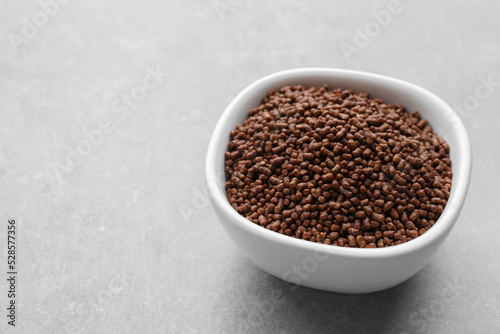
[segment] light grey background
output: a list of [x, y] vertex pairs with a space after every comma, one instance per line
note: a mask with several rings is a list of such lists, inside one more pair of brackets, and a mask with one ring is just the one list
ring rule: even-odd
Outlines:
[[[402, 11], [348, 61], [340, 49], [341, 42], [353, 45], [357, 27], [364, 30], [374, 19], [371, 12], [387, 9], [387, 1], [219, 1], [219, 13], [211, 1], [70, 1], [59, 6], [45, 24], [41, 5], [36, 1], [1, 0], [0, 5], [0, 305], [0, 332], [12, 333], [467, 333], [488, 333], [500, 331], [496, 315], [500, 312], [499, 211], [500, 85], [486, 99], [474, 97], [482, 79], [500, 82], [499, 1], [404, 1]], [[468, 102], [470, 111], [461, 115], [473, 145], [474, 165], [469, 194], [456, 228], [434, 259], [414, 277], [389, 291], [355, 297], [296, 287], [270, 276], [247, 261], [222, 230], [206, 198], [204, 188], [204, 158], [210, 135], [224, 108], [239, 91], [258, 78], [279, 70], [310, 66], [354, 69], [389, 75], [423, 86], [454, 106]], [[8, 217], [18, 220], [18, 327], [6, 326], [6, 226]], [[114, 113], [122, 95], [138, 92], [149, 69], [169, 73], [130, 113]], [[113, 126], [82, 160], [65, 170], [69, 150], [85, 149], [85, 131], [97, 130], [101, 121], [109, 118]], [[41, 26], [21, 43], [22, 29], [35, 16]]]

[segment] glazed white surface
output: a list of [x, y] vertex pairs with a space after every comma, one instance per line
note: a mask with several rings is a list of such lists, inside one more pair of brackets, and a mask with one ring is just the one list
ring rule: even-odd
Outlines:
[[[469, 185], [472, 164], [471, 151], [467, 133], [457, 114], [442, 100], [427, 90], [409, 83], [389, 77], [364, 72], [322, 68], [301, 68], [274, 73], [255, 82], [244, 89], [227, 107], [216, 126], [207, 153], [206, 172], [208, 192], [220, 222], [234, 242], [256, 265], [275, 276], [300, 285], [334, 292], [360, 294], [380, 291], [401, 283], [419, 271], [432, 257], [451, 231], [461, 211]], [[367, 92], [389, 103], [401, 103], [411, 112], [418, 110], [447, 141], [450, 148], [450, 157], [452, 161], [453, 181], [449, 199], [444, 212], [434, 226], [422, 236], [404, 244], [380, 249], [360, 249], [321, 245], [285, 236], [263, 228], [243, 218], [230, 205], [225, 195], [224, 156], [229, 140], [229, 133], [247, 117], [248, 111], [259, 105], [262, 98], [269, 90], [299, 83], [307, 87], [327, 84], [331, 87], [349, 87], [358, 92]]]

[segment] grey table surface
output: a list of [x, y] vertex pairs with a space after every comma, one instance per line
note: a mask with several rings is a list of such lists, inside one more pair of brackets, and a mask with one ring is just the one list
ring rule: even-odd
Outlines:
[[[204, 1], [0, 1], [0, 6], [0, 201], [0, 310], [0, 333], [487, 333], [500, 332], [497, 316], [500, 311], [500, 245], [498, 237], [499, 181], [500, 27], [498, 1], [412, 1], [390, 4], [385, 1], [262, 1], [228, 0]], [[247, 260], [222, 230], [207, 199], [204, 187], [204, 158], [211, 133], [224, 108], [239, 91], [258, 78], [277, 71], [299, 67], [326, 67], [362, 70], [396, 77], [419, 85], [437, 94], [460, 113], [471, 139], [474, 158], [472, 180], [466, 203], [455, 229], [433, 260], [410, 280], [390, 290], [368, 295], [342, 295], [293, 286], [264, 272]], [[6, 238], [8, 218], [17, 220], [17, 316], [15, 328], [7, 324], [7, 261]], [[390, 17], [379, 17], [383, 24], [375, 22], [376, 12], [394, 10]], [[368, 29], [368, 39], [359, 36]]]

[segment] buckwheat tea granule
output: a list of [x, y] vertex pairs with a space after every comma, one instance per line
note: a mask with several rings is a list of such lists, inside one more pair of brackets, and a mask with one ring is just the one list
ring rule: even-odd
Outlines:
[[390, 105], [365, 93], [355, 93], [351, 90], [331, 89], [327, 86], [306, 88], [298, 85], [270, 91], [259, 106], [249, 112], [248, 118], [231, 132], [225, 158], [226, 190], [229, 202], [236, 211], [252, 222], [270, 230], [296, 238], [332, 245], [351, 247], [385, 247], [400, 244], [418, 237], [431, 228], [443, 211], [449, 197], [452, 176], [449, 146], [435, 134], [426, 119], [421, 118], [418, 112], [408, 113], [401, 104]]

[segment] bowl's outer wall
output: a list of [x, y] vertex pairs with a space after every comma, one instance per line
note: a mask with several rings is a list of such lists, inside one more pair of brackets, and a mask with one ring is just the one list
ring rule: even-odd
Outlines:
[[272, 275], [292, 283], [327, 291], [342, 293], [358, 294], [375, 292], [387, 289], [402, 283], [424, 267], [431, 257], [444, 242], [445, 238], [437, 239], [419, 252], [413, 252], [401, 257], [379, 258], [354, 258], [328, 254], [319, 249], [317, 251], [300, 249], [289, 245], [271, 242], [247, 231], [236, 224], [230, 222], [224, 214], [216, 209], [217, 215], [224, 229], [236, 245], [247, 257], [251, 261], [259, 267]]
[[[276, 242], [271, 238], [262, 238], [261, 234], [249, 233], [249, 229], [222, 210], [219, 203], [214, 203], [217, 214], [224, 228], [236, 245], [246, 254], [249, 259], [268, 273], [294, 283], [323, 290], [347, 293], [363, 293], [379, 291], [397, 285], [412, 276], [423, 267], [442, 244], [452, 229], [463, 204], [463, 199], [445, 207], [445, 212], [451, 221], [442, 232], [440, 238], [435, 238], [423, 248], [398, 255], [380, 258], [348, 257], [337, 255], [326, 255], [322, 257], [310, 249], [298, 248], [286, 243]], [[377, 76], [372, 76], [357, 72], [338, 72], [317, 71], [284, 74], [266, 82], [262, 85], [253, 84], [241, 93], [230, 105], [223, 116], [224, 120], [219, 134], [223, 134], [212, 153], [217, 165], [215, 170], [224, 171], [224, 155], [229, 139], [229, 132], [245, 119], [249, 111], [260, 104], [262, 99], [270, 89], [278, 89], [282, 86], [300, 84], [308, 87], [327, 84], [332, 88], [352, 89], [356, 92], [368, 92], [371, 97], [378, 97], [389, 103], [400, 103], [406, 107], [409, 112], [418, 111], [449, 144], [454, 176], [461, 174], [461, 161], [470, 153], [457, 149], [464, 146], [456, 130], [463, 130], [463, 126], [455, 113], [437, 97], [430, 98], [418, 91], [414, 91], [415, 86], [395, 80], [383, 81]], [[211, 185], [210, 191], [220, 192], [227, 203], [224, 187], [224, 175], [221, 171], [216, 177], [216, 186]], [[457, 191], [456, 186], [453, 182], [451, 196]], [[465, 191], [467, 190], [469, 176], [467, 176]]]

